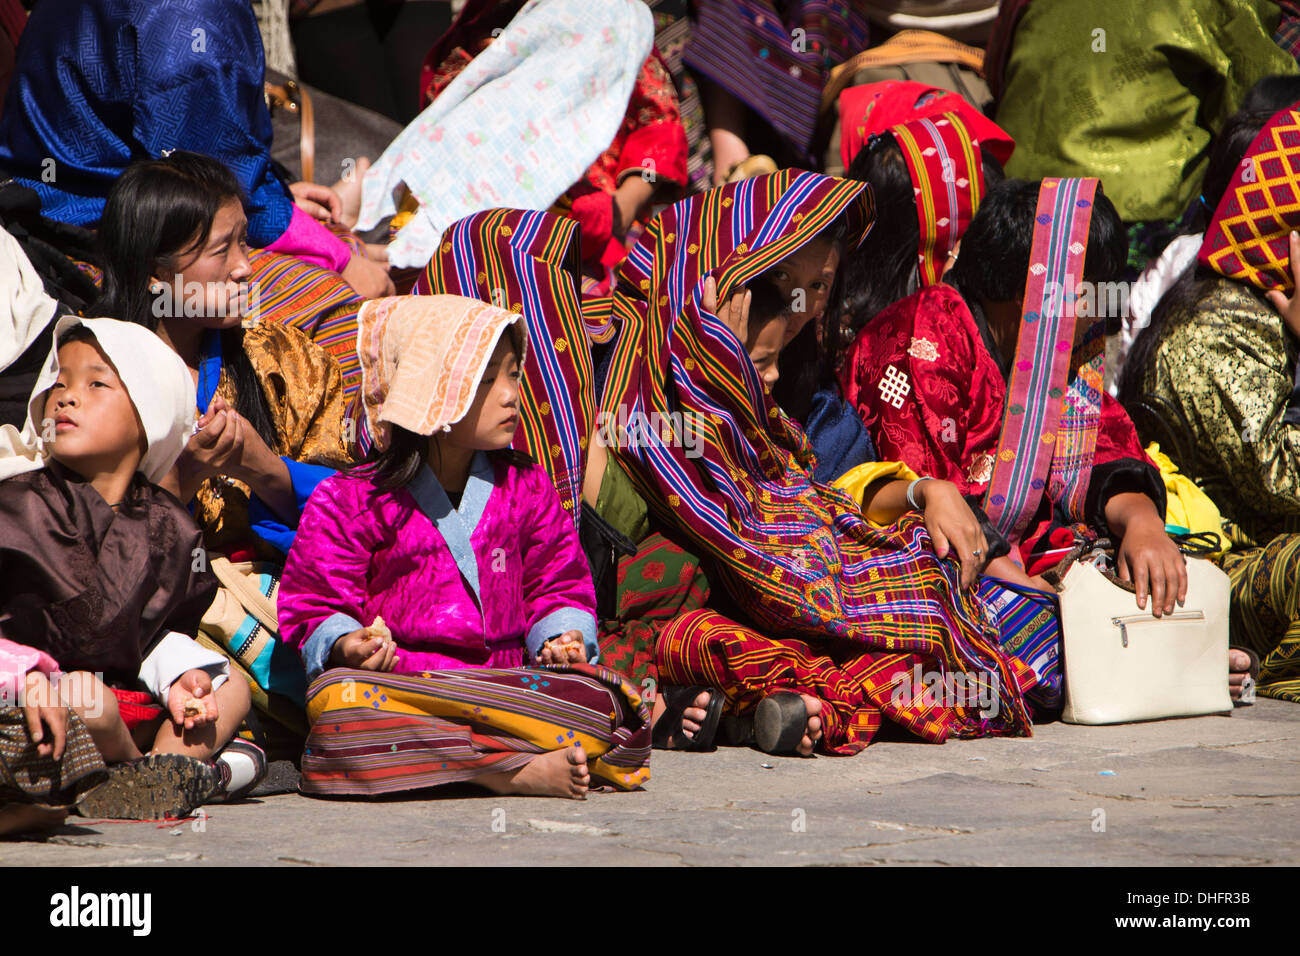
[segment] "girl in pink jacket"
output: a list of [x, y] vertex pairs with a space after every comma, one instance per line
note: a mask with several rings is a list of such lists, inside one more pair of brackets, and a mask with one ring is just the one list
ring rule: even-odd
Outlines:
[[300, 649], [309, 675], [308, 710], [313, 726], [304, 751], [302, 790], [318, 794], [376, 794], [469, 780], [498, 792], [583, 797], [593, 783], [635, 789], [648, 779], [649, 724], [639, 693], [615, 674], [597, 665], [595, 599], [590, 572], [570, 518], [545, 471], [508, 450], [519, 422], [519, 385], [527, 338], [520, 315], [456, 295], [373, 300], [361, 310], [357, 345], [363, 368], [361, 428], [369, 430], [374, 450], [361, 466], [321, 482], [306, 506], [282, 578], [278, 607], [281, 636]]

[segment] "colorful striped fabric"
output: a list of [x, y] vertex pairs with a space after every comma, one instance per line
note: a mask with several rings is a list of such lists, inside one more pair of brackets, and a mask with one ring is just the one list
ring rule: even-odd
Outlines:
[[1294, 284], [1289, 262], [1289, 234], [1300, 227], [1300, 102], [1274, 115], [1252, 142], [1218, 204], [1198, 254], [1198, 263], [1228, 278], [1248, 282], [1262, 290], [1278, 289], [1290, 293]]
[[332, 355], [338, 361], [343, 377], [345, 394], [350, 399], [360, 386], [360, 362], [356, 352], [357, 314], [364, 300], [337, 274], [294, 257], [251, 248], [248, 255], [252, 273], [248, 281], [257, 292], [250, 297], [250, 318], [277, 322], [297, 328]]
[[1248, 647], [1256, 652], [1262, 662], [1256, 684], [1261, 696], [1300, 702], [1300, 589], [1295, 586], [1300, 577], [1300, 534], [1279, 534], [1263, 547], [1237, 547], [1222, 558], [1221, 567], [1230, 577], [1230, 632], [1234, 644]]
[[799, 156], [807, 160], [820, 109], [822, 90], [831, 69], [867, 47], [868, 23], [858, 0], [794, 0], [778, 4], [771, 0], [697, 0], [694, 31], [683, 56], [683, 62], [700, 77], [720, 85], [754, 111], [787, 141]]
[[324, 671], [308, 689], [308, 714], [313, 725], [302, 756], [301, 792], [316, 795], [376, 795], [473, 780], [480, 775], [518, 770], [537, 755], [580, 743], [586, 753], [593, 786], [638, 790], [649, 780], [650, 712], [636, 688], [604, 667], [580, 664], [544, 668], [471, 669], [403, 674], [339, 668]]
[[526, 364], [520, 401], [521, 425], [514, 445], [544, 467], [554, 482], [564, 507], [578, 520], [587, 449], [596, 418], [593, 365], [589, 337], [579, 296], [580, 252], [575, 221], [550, 213], [500, 209], [475, 214], [453, 224], [413, 290], [417, 295], [447, 293], [476, 298], [522, 314], [527, 324], [530, 354]]
[[1008, 540], [1019, 541], [1042, 500], [1045, 487], [1053, 501], [1064, 502], [1073, 521], [1085, 521], [1084, 505], [1100, 419], [1103, 324], [1101, 317], [1078, 323], [1075, 314], [1075, 288], [1082, 278], [1097, 179], [1048, 179], [1040, 187], [1024, 299], [1024, 311], [1008, 391], [1006, 410], [985, 505], [989, 519]]
[[920, 118], [895, 126], [890, 129], [900, 147], [914, 187], [920, 233], [919, 264], [922, 286], [930, 286], [939, 282], [949, 255], [977, 210], [984, 191], [982, 163], [978, 145], [957, 113], [949, 112], [933, 118]]
[[918, 654], [939, 670], [996, 671], [1004, 696], [998, 719], [988, 722], [967, 707], [939, 717], [955, 733], [1013, 733], [1029, 731], [1019, 680], [1028, 671], [1001, 652], [982, 603], [958, 587], [956, 562], [936, 559], [923, 524], [916, 520], [882, 530], [870, 526], [848, 493], [812, 481], [814, 458], [805, 434], [772, 402], [747, 354], [730, 329], [700, 305], [705, 278], [716, 277], [719, 300], [790, 255], [842, 217], [848, 217], [848, 244], [858, 242], [872, 222], [866, 185], [790, 170], [726, 186], [677, 204], [657, 217], [621, 269], [613, 308], [622, 328], [612, 359], [602, 409], [612, 451], [657, 516], [684, 535], [683, 544], [706, 560], [711, 580], [717, 580], [775, 638], [847, 639], [868, 650]]
[[980, 578], [979, 593], [988, 603], [999, 623], [1002, 648], [1032, 668], [1038, 681], [1028, 695], [1031, 702], [1048, 711], [1060, 709], [1063, 693], [1063, 680], [1059, 599], [1055, 595], [1036, 591], [986, 575]]

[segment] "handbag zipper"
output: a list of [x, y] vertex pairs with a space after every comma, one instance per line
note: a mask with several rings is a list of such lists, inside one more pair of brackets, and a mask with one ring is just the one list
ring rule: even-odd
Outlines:
[[1112, 624], [1120, 628], [1123, 647], [1129, 646], [1127, 629], [1128, 625], [1146, 621], [1150, 622], [1188, 620], [1205, 620], [1204, 611], [1197, 610], [1195, 611], [1183, 611], [1169, 613], [1158, 619], [1149, 614], [1139, 614], [1112, 618]]

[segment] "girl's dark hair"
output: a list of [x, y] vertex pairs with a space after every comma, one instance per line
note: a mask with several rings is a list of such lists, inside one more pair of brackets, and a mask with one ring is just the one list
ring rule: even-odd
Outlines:
[[[961, 253], [947, 280], [960, 290], [969, 303], [983, 298], [991, 302], [1013, 301], [1023, 294], [1030, 259], [1040, 181], [1006, 180], [990, 191], [967, 229], [962, 241]], [[1095, 283], [1118, 280], [1127, 261], [1127, 236], [1115, 206], [1099, 189], [1095, 197], [1082, 276], [1076, 278]]]
[[1277, 75], [1264, 77], [1257, 81], [1247, 93], [1239, 107], [1239, 112], [1266, 112], [1273, 114], [1300, 101], [1300, 76], [1292, 75]]
[[[892, 134], [886, 133], [871, 138], [855, 158], [845, 177], [867, 182], [872, 186], [877, 221], [863, 244], [848, 257], [841, 267], [845, 274], [844, 293], [838, 305], [838, 319], [848, 331], [854, 334], [886, 307], [918, 290], [920, 281], [918, 262], [920, 231], [913, 183], [901, 150]], [[1002, 167], [993, 156], [981, 147], [981, 162], [985, 189], [990, 190], [1005, 179]]]
[[[387, 449], [381, 450], [374, 446], [361, 462], [344, 467], [343, 471], [350, 476], [365, 477], [382, 490], [391, 490], [409, 485], [424, 462], [431, 443], [429, 438], [396, 425], [391, 425], [391, 439]], [[533, 460], [525, 453], [510, 448], [486, 452], [489, 458], [516, 467], [531, 465]]]
[[[982, 329], [986, 345], [997, 360], [1003, 375], [1008, 375], [1015, 355], [1000, 355], [992, 340], [987, 337], [987, 322], [980, 300], [992, 303], [1013, 301], [1023, 295], [1030, 259], [1040, 181], [1006, 180], [989, 192], [964, 234], [959, 258], [944, 281], [958, 290]], [[1123, 224], [1113, 204], [1099, 188], [1095, 196], [1082, 277], [1074, 277], [1094, 284], [1117, 282], [1127, 261], [1127, 239]], [[1107, 316], [1107, 335], [1117, 331], [1121, 315]]]
[[1258, 111], [1239, 111], [1231, 116], [1211, 144], [1200, 194], [1184, 214], [1180, 230], [1181, 234], [1203, 233], [1208, 227], [1217, 206], [1223, 197], [1250, 145], [1276, 111], [1262, 110]]
[[[158, 330], [159, 317], [154, 308], [156, 295], [150, 291], [151, 278], [163, 271], [174, 271], [174, 262], [205, 244], [219, 209], [230, 200], [246, 202], [241, 186], [232, 172], [220, 161], [195, 153], [178, 150], [163, 158], [132, 163], [111, 188], [97, 232], [97, 246], [103, 265], [103, 290], [89, 311]], [[236, 391], [236, 409], [272, 449], [278, 445], [278, 433], [261, 384], [244, 350], [242, 328], [221, 331], [223, 366]]]
[[1195, 310], [1210, 290], [1217, 275], [1193, 262], [1180, 276], [1176, 283], [1165, 292], [1152, 311], [1149, 325], [1139, 333], [1129, 350], [1118, 383], [1118, 397], [1121, 403], [1127, 405], [1140, 401], [1144, 394], [1143, 380], [1162, 338], [1171, 316]]

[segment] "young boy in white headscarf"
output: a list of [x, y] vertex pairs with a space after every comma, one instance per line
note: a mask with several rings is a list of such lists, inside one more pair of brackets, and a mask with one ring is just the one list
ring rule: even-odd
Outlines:
[[69, 713], [77, 715], [110, 768], [107, 780], [79, 795], [77, 809], [85, 816], [142, 819], [184, 815], [204, 802], [242, 796], [266, 770], [261, 750], [233, 737], [249, 710], [250, 692], [243, 680], [231, 681], [227, 659], [198, 645], [192, 638], [218, 587], [205, 561], [198, 528], [181, 502], [160, 486], [194, 430], [195, 385], [185, 365], [159, 338], [144, 328], [115, 320], [64, 316], [54, 327], [55, 346], [34, 386], [23, 431], [0, 427], [0, 637], [48, 655], [59, 670], [33, 669], [16, 682], [28, 720], [18, 725], [42, 751], [61, 751]]

